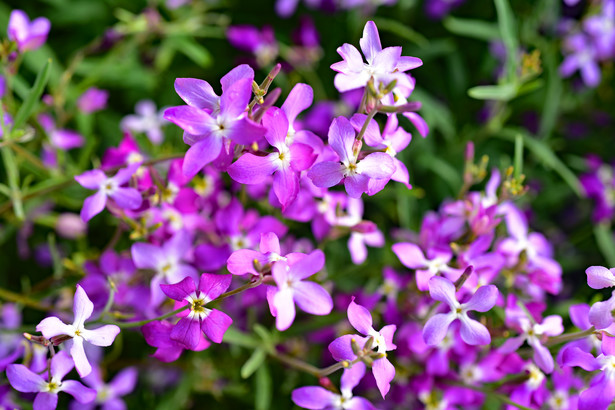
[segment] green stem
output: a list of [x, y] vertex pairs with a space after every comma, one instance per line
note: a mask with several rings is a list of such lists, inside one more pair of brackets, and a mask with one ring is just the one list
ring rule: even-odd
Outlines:
[[563, 343], [580, 339], [587, 337], [591, 335], [597, 330], [592, 325], [589, 329], [582, 331], [571, 333], [561, 335], [549, 338], [545, 345], [548, 347]]
[[369, 124], [374, 117], [378, 111], [378, 106], [375, 106], [369, 113], [359, 133], [356, 138], [357, 141], [361, 141], [366, 131]]
[[[19, 220], [23, 220], [25, 217], [22, 200], [22, 194], [19, 188], [19, 170], [13, 153], [8, 146], [2, 146], [0, 149], [7, 175], [9, 185], [11, 192], [10, 205], [11, 203], [15, 210], [15, 214]], [[10, 138], [9, 130], [6, 125], [4, 119], [4, 110], [0, 103], [0, 126], [2, 130], [3, 138], [8, 141]]]

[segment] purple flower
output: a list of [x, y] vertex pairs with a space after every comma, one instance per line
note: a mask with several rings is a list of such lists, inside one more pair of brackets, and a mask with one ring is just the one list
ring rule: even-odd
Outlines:
[[104, 209], [109, 196], [120, 208], [133, 210], [139, 208], [142, 204], [142, 197], [138, 190], [122, 186], [128, 182], [140, 166], [140, 163], [136, 163], [118, 171], [114, 177], [107, 177], [102, 170], [95, 170], [87, 171], [81, 175], [75, 176], [75, 180], [81, 185], [86, 188], [99, 191], [97, 193], [85, 199], [83, 207], [81, 211], [81, 217], [84, 222], [88, 222], [91, 218], [100, 213]]
[[[149, 345], [158, 348], [152, 356], [163, 362], [171, 362], [177, 360], [186, 347], [183, 343], [177, 341], [171, 338], [171, 333], [174, 325], [166, 321], [156, 321], [145, 324], [141, 329], [145, 340]], [[192, 350], [197, 351], [201, 351], [210, 347], [210, 343], [201, 334], [199, 344]]]
[[262, 156], [247, 153], [243, 155], [233, 164], [228, 169], [228, 173], [235, 181], [245, 184], [262, 184], [268, 176], [273, 175], [273, 190], [284, 211], [295, 199], [299, 191], [299, 176], [301, 172], [307, 169], [312, 165], [316, 158], [310, 146], [298, 142], [287, 143], [287, 136], [289, 132], [289, 122], [283, 110], [272, 106], [263, 117], [263, 124], [267, 129], [265, 137], [269, 143], [276, 148], [277, 152]]
[[69, 325], [65, 324], [58, 318], [53, 316], [44, 319], [36, 326], [36, 330], [42, 333], [45, 338], [50, 339], [57, 336], [65, 335], [72, 338], [66, 343], [70, 345], [70, 354], [74, 361], [76, 369], [81, 377], [87, 376], [92, 370], [91, 366], [86, 356], [84, 348], [84, 341], [97, 346], [110, 346], [121, 329], [115, 325], [106, 325], [93, 330], [85, 329], [84, 323], [92, 314], [94, 306], [81, 286], [77, 284], [74, 299], [73, 311], [74, 313], [74, 322]]
[[605, 267], [599, 266], [591, 266], [586, 269], [587, 280], [588, 286], [594, 289], [601, 289], [615, 286], [615, 268], [609, 269]]
[[344, 60], [330, 66], [337, 73], [334, 82], [338, 91], [343, 92], [359, 88], [365, 87], [370, 78], [374, 77], [377, 88], [380, 81], [387, 84], [397, 79], [397, 88], [408, 90], [414, 88], [409, 78], [404, 72], [422, 66], [422, 61], [415, 57], [401, 56], [401, 47], [390, 47], [382, 49], [377, 27], [373, 21], [368, 21], [364, 27], [363, 36], [360, 40], [360, 46], [367, 61], [366, 65], [361, 55], [355, 47], [346, 43], [336, 50]]
[[359, 337], [355, 335], [348, 335], [342, 336], [333, 341], [329, 346], [329, 350], [335, 359], [339, 361], [344, 360], [351, 361], [356, 359], [357, 357], [352, 348], [352, 340], [356, 341], [360, 339], [359, 347], [364, 346], [368, 339], [372, 338], [372, 349], [376, 349], [377, 355], [373, 362], [372, 369], [379, 391], [384, 399], [390, 388], [390, 383], [393, 379], [395, 375], [395, 368], [388, 359], [386, 352], [398, 348], [393, 342], [393, 337], [396, 330], [396, 325], [386, 325], [380, 331], [376, 331], [373, 327], [372, 322], [372, 317], [369, 311], [364, 307], [355, 303], [353, 296], [347, 311], [348, 319], [352, 326], [366, 337]]
[[579, 410], [598, 410], [607, 409], [610, 405], [615, 397], [615, 337], [612, 337], [603, 332], [602, 339], [601, 354], [596, 358], [589, 353], [583, 351], [577, 347], [570, 347], [565, 350], [563, 354], [563, 361], [565, 365], [580, 367], [589, 372], [600, 370], [602, 371], [594, 376], [590, 383], [590, 387], [581, 393], [579, 399]]
[[315, 164], [308, 172], [308, 176], [317, 187], [327, 188], [336, 185], [343, 180], [347, 192], [349, 196], [357, 198], [368, 191], [370, 178], [379, 179], [390, 178], [395, 171], [395, 165], [389, 154], [378, 152], [370, 154], [359, 161], [359, 155], [361, 143], [355, 139], [355, 132], [349, 120], [344, 117], [338, 117], [332, 123], [329, 132], [329, 144], [339, 157], [339, 161], [326, 161]]
[[196, 349], [204, 332], [210, 340], [216, 343], [221, 343], [225, 332], [232, 323], [232, 319], [227, 315], [219, 310], [206, 308], [205, 305], [217, 298], [227, 290], [231, 282], [232, 275], [220, 275], [203, 273], [200, 278], [198, 290], [193, 279], [188, 277], [178, 283], [171, 285], [160, 285], [163, 292], [170, 298], [180, 302], [176, 307], [190, 305], [189, 311], [180, 312], [178, 316], [182, 317], [171, 332], [171, 339], [181, 342], [189, 349]]
[[134, 390], [138, 376], [138, 370], [134, 367], [128, 367], [119, 372], [109, 383], [104, 383], [100, 370], [96, 368], [86, 377], [83, 380], [87, 385], [96, 391], [96, 398], [94, 402], [90, 402], [86, 406], [72, 402], [70, 408], [72, 410], [90, 410], [95, 408], [99, 404], [104, 410], [121, 409], [125, 409], [126, 405], [121, 397], [130, 393]]
[[612, 325], [614, 320], [612, 311], [615, 310], [615, 290], [614, 290], [611, 297], [608, 300], [594, 303], [591, 307], [589, 311], [589, 321], [595, 328], [600, 329], [605, 329]]
[[361, 397], [353, 397], [352, 390], [356, 387], [363, 377], [366, 369], [365, 364], [358, 362], [350, 368], [345, 368], [341, 380], [341, 395], [319, 386], [307, 386], [296, 389], [292, 392], [292, 399], [295, 404], [300, 407], [310, 409], [321, 409], [332, 410], [336, 409], [359, 410], [371, 410], [376, 408], [366, 399]]
[[109, 92], [105, 90], [100, 89], [93, 87], [91, 87], [84, 92], [79, 98], [77, 102], [77, 106], [79, 110], [85, 113], [92, 113], [103, 109], [106, 107], [109, 94]]
[[560, 74], [564, 77], [570, 77], [575, 71], [579, 70], [584, 83], [589, 87], [595, 87], [601, 82], [601, 72], [597, 61], [598, 57], [598, 52], [588, 36], [583, 33], [579, 33], [569, 36], [564, 43], [564, 49], [567, 50], [567, 55], [559, 68]]
[[230, 152], [230, 140], [239, 144], [248, 145], [262, 137], [265, 133], [266, 129], [248, 118], [245, 111], [252, 95], [253, 70], [248, 65], [240, 65], [231, 71], [221, 79], [222, 89], [222, 96], [218, 98], [210, 84], [202, 80], [187, 78], [178, 78], [175, 82], [175, 90], [188, 105], [173, 107], [165, 110], [164, 118], [176, 124], [185, 131], [184, 142], [192, 146], [186, 154], [183, 166], [183, 171], [186, 176], [192, 177], [202, 168], [219, 157], [223, 151], [223, 146], [226, 154], [232, 156]]
[[256, 62], [259, 67], [264, 67], [268, 66], [274, 62], [278, 55], [278, 45], [272, 27], [264, 26], [261, 31], [256, 27], [249, 25], [237, 25], [229, 27], [226, 33], [228, 39], [231, 44], [238, 49], [250, 52], [256, 57]]
[[136, 115], [129, 115], [123, 118], [120, 124], [121, 130], [128, 130], [132, 132], [138, 132], [145, 133], [147, 137], [153, 144], [158, 145], [162, 142], [164, 135], [161, 127], [168, 123], [163, 117], [163, 111], [157, 111], [155, 103], [150, 100], [143, 100], [136, 103], [135, 110]]
[[45, 42], [50, 29], [50, 21], [44, 17], [35, 18], [31, 23], [24, 11], [14, 9], [11, 13], [8, 25], [8, 38], [16, 42], [20, 52], [37, 49], [42, 46]]
[[289, 328], [295, 319], [295, 303], [305, 312], [315, 315], [326, 315], [330, 313], [333, 307], [333, 302], [328, 292], [320, 285], [314, 282], [304, 280], [318, 272], [324, 267], [325, 259], [323, 252], [317, 249], [305, 257], [291, 263], [282, 260], [275, 263], [272, 268], [272, 275], [278, 288], [268, 287], [267, 297], [272, 315], [276, 317], [276, 326], [278, 330], [283, 331]]
[[426, 343], [433, 346], [439, 344], [445, 336], [449, 326], [454, 320], [459, 319], [461, 323], [460, 332], [462, 340], [466, 343], [472, 345], [482, 345], [491, 343], [491, 338], [488, 330], [484, 325], [477, 321], [470, 318], [467, 312], [472, 310], [482, 312], [488, 311], [495, 305], [498, 295], [498, 291], [497, 287], [493, 285], [481, 286], [471, 298], [466, 302], [462, 304], [457, 300], [455, 286], [450, 280], [437, 276], [433, 276], [429, 281], [429, 289], [431, 297], [436, 300], [444, 302], [450, 307], [451, 311], [445, 314], [440, 313], [433, 316], [427, 321], [423, 330], [423, 336]]
[[160, 283], [167, 283], [171, 284], [179, 282], [187, 277], [196, 277], [197, 273], [196, 269], [190, 265], [182, 262], [183, 258], [190, 252], [192, 246], [190, 235], [184, 230], [180, 230], [172, 237], [161, 246], [141, 242], [133, 244], [131, 252], [134, 263], [138, 268], [154, 270], [155, 274], [150, 283], [151, 299], [150, 304], [157, 307], [164, 299], [164, 294], [160, 289]]
[[279, 239], [276, 234], [272, 232], [261, 234], [259, 248], [259, 252], [249, 249], [241, 249], [236, 251], [231, 254], [227, 261], [227, 270], [231, 273], [237, 275], [243, 275], [247, 273], [258, 276], [260, 272], [256, 270], [255, 261], [259, 264], [262, 269], [266, 269], [267, 265], [282, 260], [287, 261], [289, 255], [291, 257], [306, 256], [302, 254], [294, 253], [283, 256], [281, 254]]
[[73, 380], [62, 381], [63, 377], [73, 368], [73, 362], [68, 354], [64, 351], [60, 351], [51, 359], [50, 370], [51, 379], [47, 381], [42, 377], [28, 369], [26, 366], [19, 364], [12, 364], [7, 369], [7, 377], [11, 385], [18, 391], [26, 393], [37, 393], [33, 405], [33, 410], [51, 410], [57, 408], [58, 398], [58, 393], [63, 391], [71, 395], [78, 401], [83, 404], [91, 402], [96, 398], [96, 391], [86, 387], [82, 384]]
[[416, 280], [418, 289], [426, 292], [429, 288], [429, 280], [437, 274], [442, 272], [448, 278], [454, 281], [458, 279], [462, 274], [461, 270], [449, 267], [448, 264], [453, 256], [451, 252], [436, 248], [429, 249], [427, 253], [430, 258], [426, 258], [423, 252], [418, 245], [406, 242], [394, 244], [391, 248], [404, 266], [416, 270]]

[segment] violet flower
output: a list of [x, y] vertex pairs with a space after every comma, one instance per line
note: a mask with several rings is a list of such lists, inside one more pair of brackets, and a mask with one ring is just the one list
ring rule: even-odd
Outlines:
[[360, 397], [353, 397], [352, 390], [356, 387], [363, 377], [366, 369], [365, 364], [359, 362], [349, 368], [344, 369], [341, 379], [341, 394], [337, 394], [320, 386], [307, 386], [295, 389], [292, 393], [292, 400], [297, 406], [308, 409], [345, 410], [375, 410], [375, 408], [367, 399]]
[[279, 52], [273, 29], [269, 26], [265, 26], [260, 30], [256, 27], [249, 25], [230, 26], [227, 30], [226, 35], [231, 45], [241, 50], [250, 52], [255, 56], [258, 67], [266, 67], [273, 63], [276, 59]]
[[[171, 333], [174, 325], [166, 321], [156, 321], [145, 324], [141, 329], [146, 343], [157, 348], [152, 356], [163, 362], [172, 362], [178, 359], [186, 346], [182, 343], [171, 338]], [[211, 343], [204, 338], [201, 333], [199, 343], [192, 351], [201, 351], [207, 349]]]
[[162, 143], [164, 135], [161, 127], [168, 123], [163, 117], [163, 111], [157, 111], [155, 103], [150, 100], [142, 100], [137, 103], [135, 107], [135, 115], [129, 115], [123, 118], [120, 124], [121, 130], [128, 130], [132, 132], [136, 132], [145, 133], [147, 137], [153, 144], [158, 145]]
[[402, 47], [390, 47], [382, 49], [377, 27], [373, 21], [367, 21], [363, 31], [363, 36], [360, 40], [360, 47], [367, 61], [366, 65], [361, 55], [355, 47], [347, 43], [337, 49], [338, 54], [342, 57], [343, 61], [335, 63], [330, 67], [339, 74], [335, 75], [334, 83], [339, 92], [343, 92], [359, 88], [365, 87], [372, 76], [376, 80], [376, 88], [380, 82], [389, 83], [397, 79], [397, 87], [407, 89], [413, 88], [408, 76], [403, 72], [422, 66], [422, 61], [415, 57], [401, 56]]
[[435, 276], [429, 280], [429, 286], [430, 296], [434, 299], [445, 303], [450, 307], [451, 311], [445, 314], [441, 313], [433, 316], [427, 321], [423, 330], [423, 336], [426, 343], [433, 346], [441, 342], [445, 336], [449, 326], [454, 320], [459, 319], [461, 323], [460, 332], [462, 340], [466, 343], [472, 345], [483, 345], [491, 343], [491, 338], [488, 330], [484, 325], [468, 316], [469, 311], [487, 312], [495, 305], [498, 295], [498, 288], [494, 285], [481, 286], [471, 298], [466, 303], [459, 303], [455, 295], [456, 291], [455, 286], [451, 281], [443, 277]]
[[84, 324], [87, 319], [92, 315], [94, 306], [83, 289], [80, 285], [76, 285], [76, 289], [73, 308], [74, 316], [74, 322], [68, 325], [62, 322], [59, 318], [54, 316], [45, 318], [36, 326], [36, 330], [42, 333], [45, 338], [50, 339], [54, 337], [65, 335], [71, 338], [67, 343], [70, 347], [69, 350], [75, 364], [77, 371], [81, 377], [87, 376], [92, 370], [91, 366], [86, 356], [84, 348], [84, 341], [97, 346], [110, 346], [121, 329], [115, 325], [105, 325], [96, 329], [92, 330], [85, 329]]
[[77, 101], [77, 106], [79, 110], [87, 114], [102, 110], [106, 107], [108, 98], [109, 96], [109, 92], [105, 90], [99, 89], [95, 87], [91, 87], [82, 94]]
[[118, 171], [114, 177], [107, 177], [103, 171], [98, 169], [84, 172], [83, 174], [75, 176], [75, 180], [81, 185], [86, 188], [99, 191], [97, 193], [85, 199], [81, 213], [81, 217], [84, 222], [88, 222], [91, 218], [100, 213], [104, 209], [109, 196], [120, 208], [132, 210], [138, 209], [142, 204], [142, 197], [138, 190], [122, 186], [130, 181], [131, 178], [140, 166], [140, 163], [136, 163]]
[[336, 185], [343, 180], [347, 192], [349, 196], [357, 198], [368, 191], [370, 178], [379, 179], [390, 178], [395, 171], [395, 165], [392, 159], [388, 154], [380, 152], [371, 153], [359, 161], [361, 142], [355, 139], [355, 132], [349, 120], [344, 117], [337, 117], [330, 126], [328, 141], [331, 147], [339, 157], [339, 161], [326, 161], [315, 164], [308, 172], [308, 176], [317, 187], [327, 188]]
[[579, 70], [584, 83], [589, 87], [595, 87], [601, 82], [601, 72], [598, 63], [598, 52], [588, 36], [583, 33], [578, 33], [570, 36], [564, 41], [564, 49], [567, 50], [567, 54], [559, 68], [560, 74], [564, 77], [570, 77], [575, 71]]
[[230, 140], [240, 144], [248, 145], [260, 138], [265, 134], [266, 129], [248, 118], [245, 112], [252, 95], [253, 70], [248, 65], [240, 65], [231, 71], [221, 79], [222, 89], [222, 96], [218, 98], [210, 84], [202, 80], [187, 78], [178, 78], [175, 82], [175, 88], [180, 97], [189, 105], [168, 108], [164, 114], [164, 118], [176, 124], [185, 131], [184, 142], [192, 146], [186, 154], [183, 166], [183, 171], [186, 176], [192, 177], [202, 168], [219, 157], [224, 150], [230, 157]]
[[136, 385], [138, 377], [138, 370], [134, 367], [127, 367], [118, 373], [109, 383], [105, 383], [102, 378], [101, 372], [98, 368], [94, 368], [92, 372], [82, 380], [87, 385], [96, 391], [96, 400], [85, 405], [72, 402], [70, 406], [70, 410], [93, 410], [98, 404], [105, 410], [118, 410], [125, 409], [127, 404], [120, 398], [132, 392]]
[[324, 267], [325, 259], [323, 252], [317, 249], [303, 258], [291, 263], [281, 260], [274, 264], [272, 268], [272, 275], [278, 288], [268, 287], [267, 297], [272, 315], [276, 318], [276, 326], [278, 330], [283, 331], [289, 328], [295, 319], [295, 303], [305, 312], [315, 315], [328, 315], [333, 307], [333, 302], [328, 292], [320, 285], [314, 282], [304, 280], [318, 272]]
[[287, 261], [289, 257], [297, 259], [307, 256], [299, 253], [292, 253], [282, 256], [279, 240], [276, 234], [271, 232], [261, 234], [259, 252], [251, 249], [241, 249], [233, 252], [229, 257], [227, 261], [227, 270], [231, 273], [237, 275], [245, 275], [247, 272], [257, 277], [261, 271], [257, 271], [255, 264], [257, 262], [263, 270], [268, 264], [272, 264], [280, 260]]
[[20, 52], [38, 49], [45, 43], [50, 29], [50, 21], [44, 17], [35, 18], [31, 23], [26, 13], [21, 10], [12, 10], [8, 25], [8, 36], [9, 40], [15, 41]]
[[41, 376], [33, 372], [23, 365], [19, 364], [12, 364], [7, 369], [7, 377], [12, 387], [18, 391], [26, 393], [37, 393], [33, 403], [33, 410], [52, 410], [57, 407], [58, 399], [58, 393], [63, 391], [71, 395], [78, 401], [83, 404], [91, 402], [96, 398], [96, 391], [86, 387], [82, 384], [73, 380], [62, 381], [65, 375], [71, 371], [73, 367], [73, 362], [68, 354], [64, 351], [60, 351], [51, 359], [50, 368], [51, 380], [46, 380]]
[[448, 265], [453, 256], [450, 251], [437, 248], [430, 248], [427, 253], [428, 257], [426, 257], [421, 249], [418, 245], [407, 242], [393, 244], [392, 249], [395, 254], [403, 265], [411, 269], [415, 269], [416, 281], [418, 289], [422, 291], [429, 291], [429, 280], [439, 273], [445, 274], [448, 279], [455, 281], [461, 276], [462, 272], [460, 269], [453, 268]]
[[160, 285], [163, 292], [169, 297], [179, 302], [175, 304], [177, 308], [190, 305], [189, 310], [178, 313], [181, 318], [173, 328], [170, 335], [171, 339], [181, 342], [189, 349], [198, 347], [203, 331], [212, 342], [221, 343], [225, 332], [232, 323], [232, 319], [224, 313], [216, 309], [211, 309], [204, 307], [225, 292], [230, 286], [232, 275], [220, 275], [204, 273], [200, 277], [199, 285], [197, 290], [194, 280], [189, 276], [180, 282], [172, 285]]
[[273, 190], [284, 211], [296, 198], [299, 190], [299, 176], [301, 172], [309, 168], [314, 162], [316, 158], [311, 147], [298, 142], [290, 143], [285, 142], [289, 131], [289, 122], [283, 110], [272, 106], [263, 117], [263, 124], [267, 129], [265, 136], [270, 145], [274, 146], [277, 151], [266, 156], [259, 156], [249, 153], [245, 153], [234, 163], [228, 169], [229, 176], [239, 183], [248, 184], [262, 184], [268, 176], [273, 175]]
[[345, 335], [338, 338], [329, 345], [329, 350], [336, 361], [342, 361], [340, 360], [354, 361], [357, 357], [352, 348], [352, 343], [353, 339], [357, 342], [359, 347], [364, 347], [368, 339], [372, 337], [372, 344], [379, 356], [373, 360], [372, 371], [379, 390], [384, 399], [390, 388], [390, 383], [393, 379], [395, 375], [395, 368], [388, 359], [386, 352], [398, 348], [393, 342], [393, 337], [396, 330], [396, 325], [387, 325], [377, 331], [373, 328], [372, 321], [372, 317], [369, 311], [364, 307], [355, 303], [353, 296], [347, 310], [348, 320], [355, 329], [366, 337], [361, 337], [354, 335]]

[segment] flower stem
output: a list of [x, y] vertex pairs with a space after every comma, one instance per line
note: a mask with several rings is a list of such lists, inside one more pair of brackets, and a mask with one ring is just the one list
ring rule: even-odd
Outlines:
[[583, 331], [571, 333], [561, 335], [549, 338], [549, 340], [544, 345], [548, 347], [563, 343], [580, 339], [584, 338], [591, 335], [597, 330], [593, 326], [588, 329]]
[[359, 133], [356, 137], [356, 141], [361, 141], [366, 131], [369, 124], [374, 117], [378, 111], [378, 105], [371, 110], [367, 116], [363, 125]]

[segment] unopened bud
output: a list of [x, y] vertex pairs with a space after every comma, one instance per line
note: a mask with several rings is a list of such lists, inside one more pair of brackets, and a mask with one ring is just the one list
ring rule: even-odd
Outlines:
[[362, 350], [359, 346], [355, 338], [352, 338], [351, 341], [351, 346], [352, 350], [355, 355], [359, 356], [362, 354]]
[[372, 336], [370, 336], [366, 342], [363, 349], [364, 351], [368, 351], [372, 350], [373, 345], [374, 341], [374, 337]]
[[358, 140], [355, 140], [353, 144], [352, 151], [354, 156], [357, 157], [359, 154], [361, 150], [362, 146], [362, 141]]
[[50, 339], [50, 341], [54, 346], [58, 346], [64, 342], [68, 340], [72, 339], [72, 337], [67, 335], [58, 335], [60, 336], [55, 336]]
[[371, 367], [373, 363], [373, 359], [371, 357], [367, 356], [363, 356], [362, 358], [361, 356], [361, 361], [363, 361], [366, 365]]
[[35, 336], [28, 333], [23, 333], [24, 338], [34, 343], [39, 344], [46, 347], [50, 345], [50, 340], [49, 340], [42, 336]]

